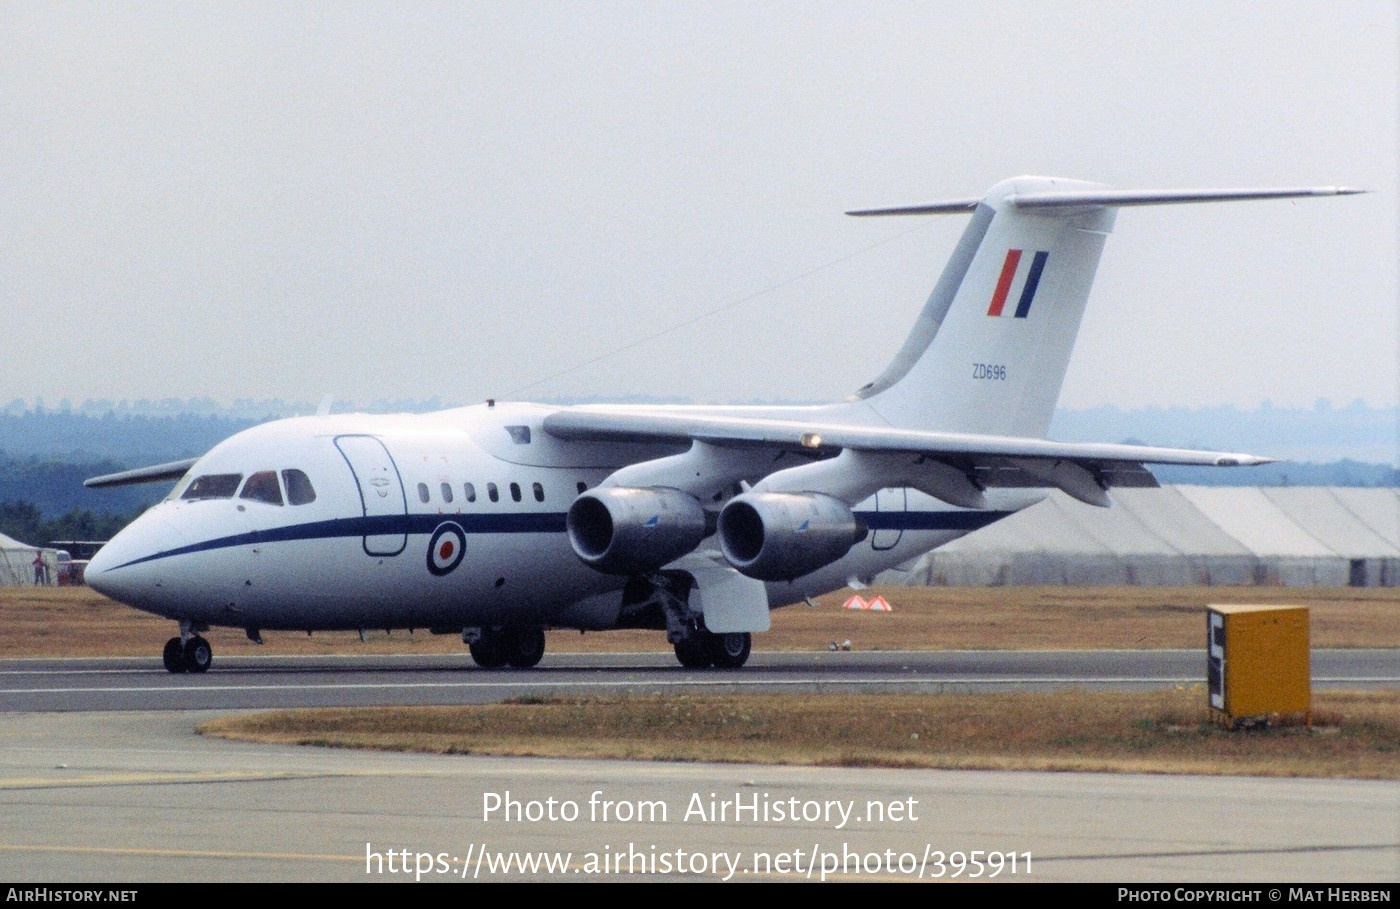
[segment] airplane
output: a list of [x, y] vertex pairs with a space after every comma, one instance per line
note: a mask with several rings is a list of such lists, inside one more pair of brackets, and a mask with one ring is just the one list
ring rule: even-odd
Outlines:
[[533, 668], [546, 650], [545, 630], [663, 629], [682, 667], [741, 668], [751, 655], [752, 635], [770, 629], [770, 609], [852, 585], [1031, 506], [1055, 489], [1090, 505], [1107, 507], [1112, 488], [1157, 486], [1148, 464], [1256, 466], [1272, 459], [1241, 453], [1047, 440], [1046, 434], [1105, 241], [1121, 207], [1353, 194], [1352, 188], [1125, 190], [1076, 180], [1028, 176], [1002, 181], [977, 198], [847, 212], [856, 216], [967, 214], [972, 216], [912, 329], [883, 372], [843, 401], [813, 406], [557, 405], [493, 401], [426, 414], [329, 414], [281, 419], [239, 432], [198, 458], [89, 478], [88, 487], [177, 480], [171, 492], [108, 542], [87, 566], [87, 584], [113, 599], [179, 623], [162, 656], [169, 672], [206, 672], [214, 653], [201, 633], [213, 626], [242, 628], [256, 642], [265, 630], [424, 629], [461, 636], [479, 668]]

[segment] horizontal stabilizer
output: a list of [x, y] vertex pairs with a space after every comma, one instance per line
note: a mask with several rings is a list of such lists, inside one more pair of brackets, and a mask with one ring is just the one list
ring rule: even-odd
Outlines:
[[974, 211], [981, 200], [973, 199], [953, 200], [927, 204], [846, 211], [847, 215], [859, 217], [893, 215], [921, 215], [966, 213]]
[[[1122, 207], [1226, 201], [1241, 201], [1348, 195], [1366, 193], [1364, 189], [1331, 186], [1327, 187], [1185, 189], [1152, 190], [1082, 189], [1053, 190], [1007, 194], [1005, 201], [1020, 210], [1065, 208]], [[974, 212], [981, 199], [961, 199], [939, 202], [848, 211], [848, 216], [920, 215]]]
[[1205, 189], [1162, 190], [1124, 190], [1050, 191], [1013, 194], [1007, 200], [1019, 209], [1029, 209], [1071, 207], [1121, 207], [1225, 201], [1239, 201], [1346, 195], [1363, 193], [1367, 190], [1345, 187], [1311, 187], [1307, 188]]
[[198, 459], [192, 458], [184, 460], [149, 466], [90, 478], [84, 481], [84, 486], [88, 488], [102, 488], [179, 480]]

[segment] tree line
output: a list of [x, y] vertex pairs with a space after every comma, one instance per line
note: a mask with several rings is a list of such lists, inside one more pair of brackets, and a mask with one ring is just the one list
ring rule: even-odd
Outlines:
[[139, 514], [140, 510], [127, 514], [95, 513], [90, 510], [74, 509], [55, 518], [46, 518], [33, 503], [20, 501], [0, 502], [0, 532], [21, 542], [40, 547], [52, 541], [104, 541], [109, 539]]
[[[97, 516], [113, 515], [130, 516], [157, 502], [169, 491], [171, 484], [146, 484], [96, 490], [83, 487], [84, 479], [140, 465], [110, 460], [74, 463], [33, 458], [11, 459], [0, 457], [0, 502], [29, 503], [48, 519], [74, 512], [91, 512]], [[13, 532], [0, 525], [0, 530], [13, 536]]]

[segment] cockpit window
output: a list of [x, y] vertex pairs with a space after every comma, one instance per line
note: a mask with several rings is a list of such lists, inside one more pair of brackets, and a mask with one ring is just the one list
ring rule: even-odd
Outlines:
[[200, 476], [193, 481], [180, 497], [186, 500], [232, 498], [237, 489], [242, 478], [242, 474], [214, 474]]
[[283, 500], [275, 471], [268, 470], [255, 473], [250, 476], [244, 485], [240, 498], [258, 501], [279, 506], [283, 505]]
[[296, 506], [310, 503], [315, 500], [316, 494], [309, 478], [304, 472], [298, 469], [282, 470], [282, 477], [289, 504]]

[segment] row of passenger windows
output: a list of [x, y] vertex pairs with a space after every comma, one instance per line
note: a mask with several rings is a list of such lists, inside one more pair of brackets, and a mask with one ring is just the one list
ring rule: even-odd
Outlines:
[[240, 498], [281, 506], [285, 503], [295, 506], [307, 504], [315, 500], [316, 494], [308, 475], [299, 469], [281, 470], [281, 485], [277, 471], [268, 470], [252, 473], [245, 481], [242, 474], [212, 474], [200, 476], [193, 480], [179, 497], [184, 500], [223, 499], [233, 498], [236, 494]]
[[[447, 504], [453, 503], [456, 495], [453, 485], [447, 482], [440, 482], [439, 489], [441, 500]], [[494, 503], [501, 501], [501, 490], [495, 482], [487, 482], [485, 486], [487, 500]], [[427, 483], [420, 482], [416, 485], [420, 503], [429, 504], [432, 498], [430, 487]], [[477, 502], [477, 491], [474, 483], [468, 482], [463, 484], [462, 493], [467, 503]], [[512, 502], [522, 502], [524, 495], [521, 485], [512, 481], [507, 487]], [[531, 491], [534, 501], [542, 503], [545, 501], [545, 490], [540, 482], [532, 482]], [[587, 484], [581, 481], [577, 483], [578, 494], [587, 490]]]
[[[179, 497], [184, 500], [227, 499], [235, 497], [281, 506], [285, 503], [295, 506], [315, 501], [316, 493], [308, 475], [299, 469], [289, 469], [279, 472], [272, 470], [260, 471], [247, 476], [235, 473], [202, 475], [193, 480]], [[443, 503], [453, 504], [456, 494], [451, 483], [443, 482], [438, 485]], [[485, 485], [486, 497], [492, 503], [501, 501], [501, 490], [495, 482], [489, 482]], [[511, 501], [519, 503], [525, 497], [520, 483], [510, 482], [507, 487]], [[462, 495], [469, 504], [477, 501], [476, 485], [468, 482], [462, 485]], [[431, 503], [431, 492], [428, 483], [421, 482], [416, 485], [420, 503]], [[545, 502], [545, 492], [541, 482], [532, 482], [529, 488], [535, 502]], [[578, 494], [587, 490], [587, 484], [581, 481], [577, 483]]]

